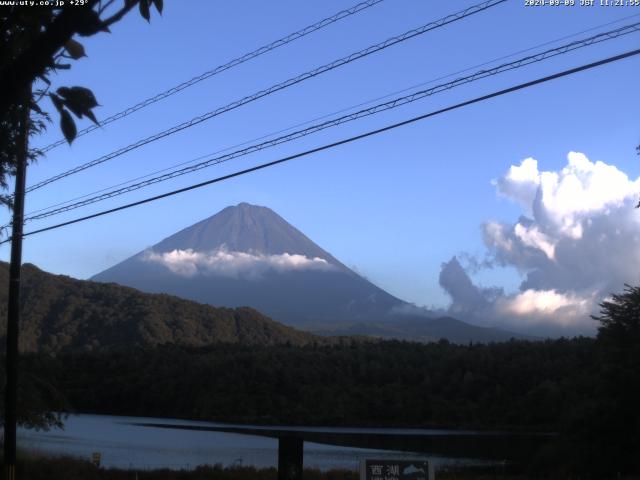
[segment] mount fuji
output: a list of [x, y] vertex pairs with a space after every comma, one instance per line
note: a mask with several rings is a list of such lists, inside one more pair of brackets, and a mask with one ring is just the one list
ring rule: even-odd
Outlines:
[[443, 338], [458, 342], [504, 340], [520, 335], [495, 329], [478, 327], [451, 318], [438, 318], [386, 292], [348, 268], [269, 208], [241, 202], [180, 231], [95, 276], [90, 280], [116, 283], [152, 293], [166, 293], [202, 303], [231, 307], [250, 306], [280, 322], [307, 330], [335, 334], [360, 334], [427, 341]]

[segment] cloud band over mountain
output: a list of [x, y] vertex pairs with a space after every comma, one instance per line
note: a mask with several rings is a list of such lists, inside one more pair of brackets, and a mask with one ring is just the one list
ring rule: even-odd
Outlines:
[[151, 250], [146, 252], [143, 256], [143, 260], [164, 266], [174, 273], [186, 277], [192, 277], [200, 274], [225, 276], [235, 278], [260, 278], [266, 272], [270, 270], [278, 272], [301, 270], [331, 270], [336, 267], [319, 257], [310, 258], [304, 255], [287, 253], [275, 254], [250, 253], [237, 251], [229, 251], [223, 247], [214, 251], [206, 253], [187, 249], [183, 250], [177, 249], [163, 253], [157, 253]]

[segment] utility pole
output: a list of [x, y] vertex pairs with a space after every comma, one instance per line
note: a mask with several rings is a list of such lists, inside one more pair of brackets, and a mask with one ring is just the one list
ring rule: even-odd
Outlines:
[[31, 86], [25, 91], [25, 98], [16, 114], [18, 133], [16, 140], [16, 166], [10, 262], [6, 343], [6, 375], [5, 398], [4, 439], [4, 458], [6, 473], [5, 480], [15, 480], [16, 456], [17, 402], [18, 368], [18, 338], [20, 318], [20, 297], [24, 206], [30, 115]]

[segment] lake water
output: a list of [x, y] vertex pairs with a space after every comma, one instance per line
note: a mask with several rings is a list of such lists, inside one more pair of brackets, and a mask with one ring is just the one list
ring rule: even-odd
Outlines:
[[[148, 423], [220, 427], [218, 423], [163, 419], [82, 414], [70, 416], [66, 420], [64, 430], [55, 429], [47, 432], [18, 429], [18, 444], [21, 449], [53, 455], [70, 455], [90, 460], [92, 452], [101, 452], [103, 466], [108, 467], [143, 469], [166, 468], [177, 469], [192, 469], [201, 464], [239, 465], [261, 467], [277, 467], [278, 440], [259, 436], [207, 431], [149, 427], [132, 425], [136, 423]], [[479, 460], [454, 458], [413, 453], [335, 446], [304, 442], [304, 466], [324, 470], [336, 468], [357, 470], [360, 459], [376, 457], [380, 458], [431, 459], [435, 465], [472, 464], [486, 463]], [[407, 433], [421, 431], [402, 429], [370, 429], [372, 432]], [[340, 432], [346, 429], [321, 428], [322, 430]], [[443, 431], [428, 431], [437, 434]], [[367, 429], [356, 429], [360, 431], [370, 431]]]

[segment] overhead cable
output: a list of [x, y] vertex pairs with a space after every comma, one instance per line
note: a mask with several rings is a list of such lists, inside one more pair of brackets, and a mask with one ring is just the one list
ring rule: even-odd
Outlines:
[[[28, 236], [56, 229], [127, 209], [207, 186], [290, 161], [356, 141], [401, 127], [432, 117], [490, 99], [580, 72], [611, 63], [640, 54], [640, 48], [597, 61], [520, 84], [418, 116], [377, 129], [305, 151], [269, 162], [175, 190], [99, 212], [25, 233], [23, 236]], [[1, 244], [9, 242], [12, 238], [8, 238], [0, 243]]]
[[611, 31], [602, 33], [580, 40], [576, 41], [485, 70], [419, 91], [345, 115], [259, 143], [185, 167], [135, 183], [56, 208], [52, 208], [40, 213], [27, 216], [24, 222], [42, 219], [137, 190], [240, 157], [301, 138], [311, 134], [365, 117], [396, 108], [453, 88], [485, 78], [516, 69], [570, 52], [581, 48], [599, 43], [632, 33], [640, 31], [640, 21]]
[[54, 182], [75, 174], [113, 159], [133, 150], [178, 132], [192, 127], [217, 116], [304, 81], [340, 67], [397, 44], [485, 10], [507, 1], [508, 0], [487, 0], [456, 13], [448, 15], [440, 19], [390, 38], [380, 43], [371, 46], [282, 82], [199, 116], [163, 131], [145, 138], [86, 163], [41, 181], [28, 187], [25, 191], [28, 193]]
[[309, 124], [383, 100], [415, 89], [483, 67], [491, 65], [497, 62], [553, 44], [583, 34], [633, 18], [640, 16], [640, 13], [626, 16], [551, 40], [499, 57], [426, 81], [347, 107], [277, 130], [243, 142], [219, 149], [213, 152], [206, 154], [141, 175], [106, 187], [28, 212], [28, 216], [68, 204], [139, 181], [187, 165], [194, 163], [212, 156], [279, 135]]
[[[216, 67], [164, 91], [110, 116], [100, 121], [98, 126], [93, 124], [77, 132], [76, 139], [106, 125], [128, 116], [150, 105], [165, 99], [185, 89], [223, 72], [308, 35], [325, 27], [380, 3], [385, 0], [367, 0], [303, 28], [277, 40]], [[68, 142], [63, 138], [37, 150], [44, 153]]]

